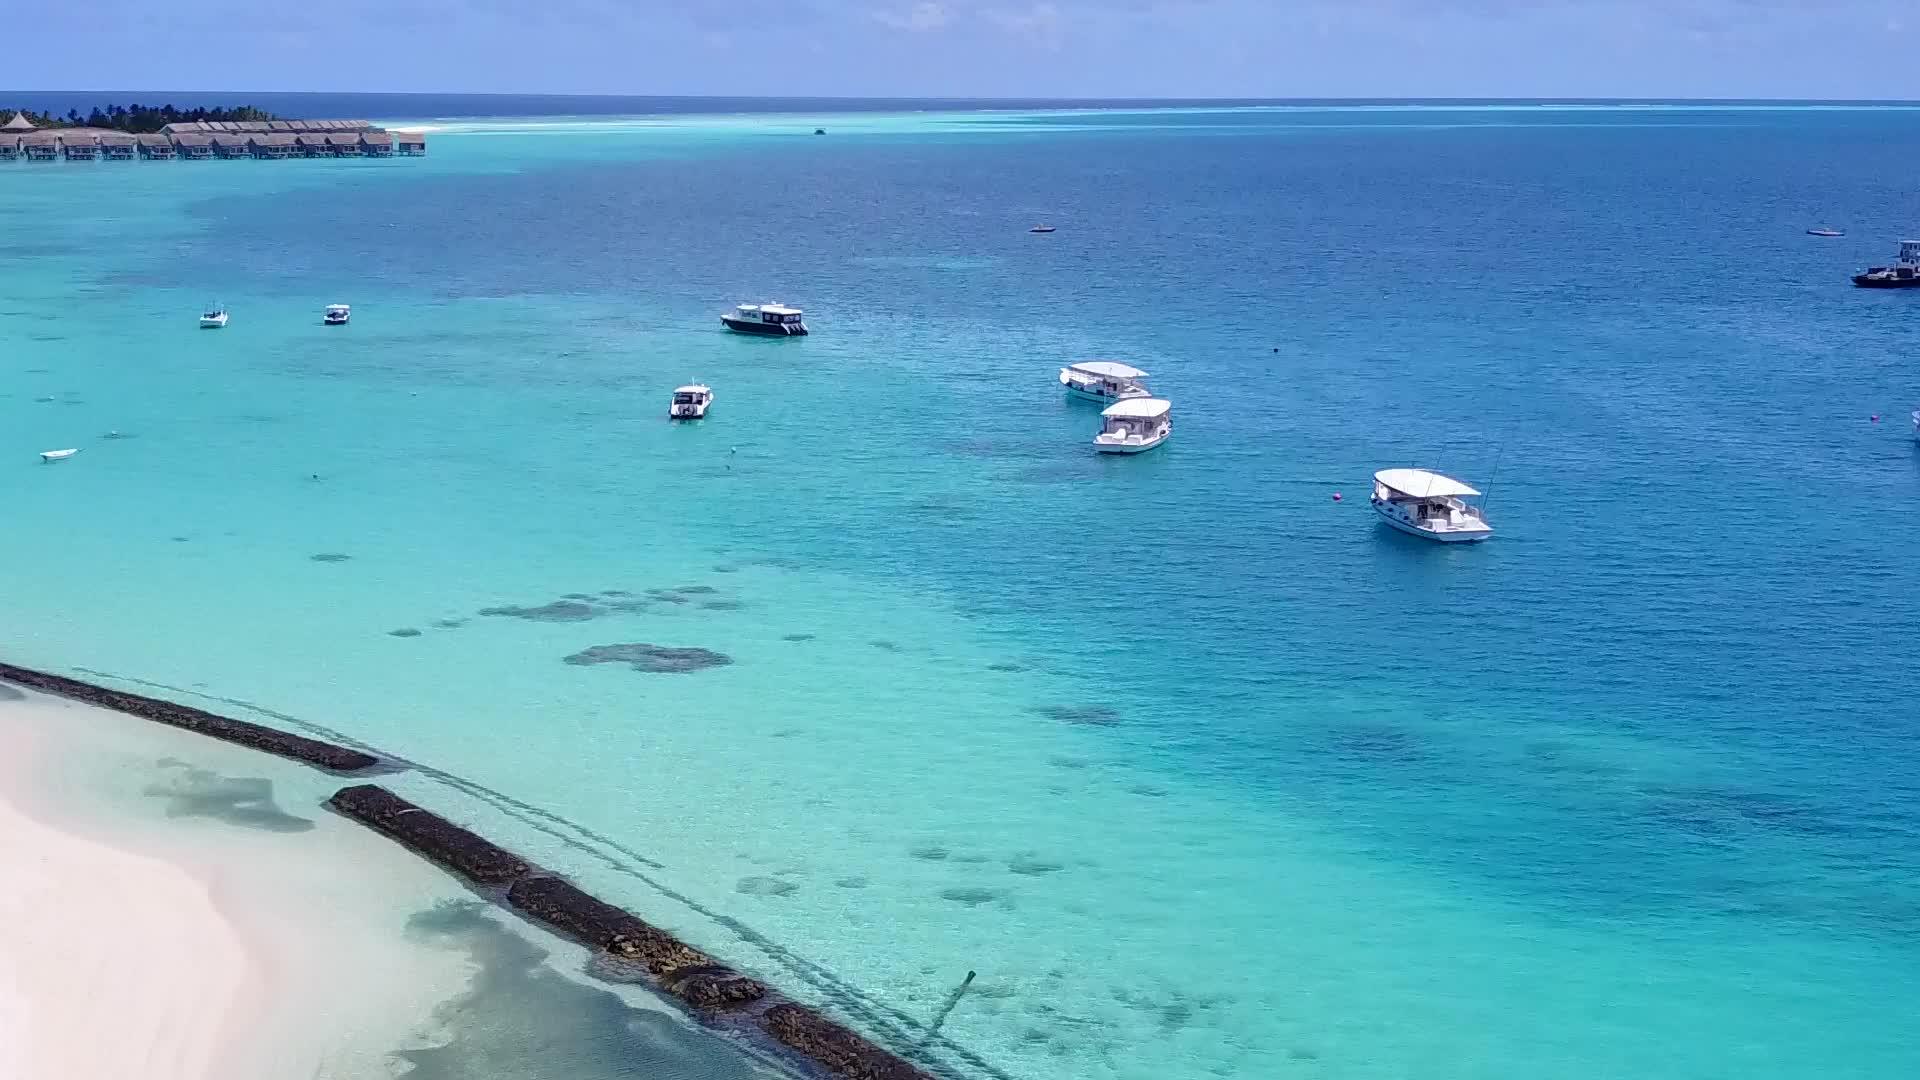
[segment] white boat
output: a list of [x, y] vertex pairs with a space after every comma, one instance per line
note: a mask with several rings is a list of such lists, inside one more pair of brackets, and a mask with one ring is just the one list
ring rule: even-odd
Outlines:
[[348, 323], [351, 317], [351, 307], [346, 304], [330, 304], [324, 309], [323, 320], [324, 325], [344, 325]]
[[1911, 415], [1915, 439], [1920, 441], [1920, 410], [1915, 410]]
[[200, 328], [223, 328], [228, 324], [229, 314], [223, 305], [217, 302], [212, 304], [200, 315], [199, 322]]
[[1109, 404], [1119, 401], [1152, 396], [1143, 381], [1147, 376], [1146, 372], [1122, 363], [1107, 361], [1088, 361], [1068, 365], [1060, 370], [1059, 379], [1069, 396]]
[[691, 420], [704, 418], [713, 401], [713, 393], [709, 386], [699, 384], [689, 384], [675, 389], [670, 406], [669, 416], [673, 419]]
[[46, 463], [64, 460], [73, 456], [79, 452], [78, 448], [68, 448], [41, 452], [39, 456]]
[[801, 310], [776, 303], [763, 304], [740, 304], [733, 312], [721, 316], [721, 320], [727, 328], [736, 332], [768, 336], [804, 336], [809, 333]]
[[1480, 506], [1463, 500], [1482, 497], [1479, 491], [1454, 479], [1427, 470], [1407, 468], [1377, 471], [1371, 501], [1374, 509], [1388, 524], [1403, 532], [1441, 542], [1475, 542], [1487, 539], [1494, 532], [1484, 519]]
[[1103, 429], [1094, 439], [1095, 449], [1103, 453], [1130, 454], [1143, 452], [1159, 445], [1171, 435], [1170, 404], [1167, 400], [1148, 397], [1120, 401], [1102, 411]]

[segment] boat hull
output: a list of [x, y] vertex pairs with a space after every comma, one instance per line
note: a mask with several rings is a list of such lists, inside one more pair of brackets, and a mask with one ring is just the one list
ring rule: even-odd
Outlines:
[[808, 331], [804, 324], [771, 324], [737, 319], [727, 316], [721, 316], [721, 321], [728, 330], [739, 333], [761, 336], [806, 336]]
[[1094, 445], [1097, 452], [1105, 454], [1130, 455], [1142, 453], [1162, 445], [1170, 436], [1170, 432], [1159, 435], [1153, 439], [1134, 443], [1106, 442], [1095, 441]]
[[1852, 282], [1856, 287], [1876, 289], [1900, 289], [1920, 287], [1920, 275], [1910, 278], [1884, 278], [1861, 274], [1852, 276]]
[[1071, 383], [1064, 384], [1068, 397], [1098, 403], [1104, 406], [1111, 405], [1121, 400], [1150, 397], [1151, 393], [1145, 390], [1117, 395], [1109, 395], [1082, 388]]
[[211, 319], [201, 318], [199, 325], [201, 329], [217, 329], [224, 328], [227, 324], [227, 319]]
[[1444, 532], [1426, 529], [1402, 519], [1376, 504], [1375, 509], [1380, 519], [1395, 529], [1406, 534], [1441, 543], [1475, 543], [1484, 541], [1492, 537], [1492, 530], [1453, 530]]
[[709, 407], [703, 406], [698, 407], [688, 406], [674, 406], [670, 408], [669, 418], [675, 420], [698, 420], [703, 419]]

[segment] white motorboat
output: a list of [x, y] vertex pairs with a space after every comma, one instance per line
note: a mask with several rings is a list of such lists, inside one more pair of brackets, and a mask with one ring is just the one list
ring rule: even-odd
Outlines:
[[73, 456], [79, 452], [78, 448], [68, 448], [40, 452], [43, 463], [50, 463], [67, 459]]
[[735, 332], [767, 336], [806, 336], [809, 331], [804, 321], [802, 310], [776, 303], [738, 305], [733, 312], [721, 316], [722, 325]]
[[1059, 379], [1069, 396], [1109, 404], [1119, 401], [1153, 396], [1142, 381], [1148, 376], [1146, 372], [1125, 364], [1109, 361], [1088, 361], [1068, 365], [1060, 370]]
[[1102, 411], [1103, 429], [1093, 440], [1096, 450], [1103, 453], [1132, 454], [1143, 452], [1159, 445], [1171, 435], [1170, 404], [1167, 400], [1148, 397], [1120, 401]]
[[1441, 542], [1477, 542], [1489, 538], [1493, 531], [1484, 519], [1480, 505], [1463, 500], [1482, 497], [1479, 491], [1457, 480], [1424, 469], [1399, 468], [1377, 471], [1371, 501], [1373, 508], [1389, 525], [1403, 532]]
[[713, 401], [713, 393], [710, 387], [702, 384], [690, 384], [676, 388], [673, 393], [669, 414], [670, 418], [680, 420], [694, 420], [704, 418]]
[[1914, 436], [1917, 441], [1920, 441], [1920, 410], [1915, 410], [1911, 415], [1914, 432]]
[[324, 325], [345, 325], [350, 321], [351, 315], [350, 305], [344, 304], [330, 304], [324, 309], [323, 320]]
[[229, 314], [223, 304], [217, 302], [212, 304], [200, 315], [199, 322], [200, 328], [223, 328], [227, 326], [229, 319]]

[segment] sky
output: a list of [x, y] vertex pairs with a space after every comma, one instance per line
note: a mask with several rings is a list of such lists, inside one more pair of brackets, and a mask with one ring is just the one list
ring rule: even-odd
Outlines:
[[1905, 77], [1920, 9], [1900, 0], [726, 0], [162, 0], [106, 0], [27, 8], [24, 0], [1, 0], [8, 57], [0, 81], [15, 89], [114, 89], [986, 97], [1579, 97], [1916, 98], [1920, 87]]

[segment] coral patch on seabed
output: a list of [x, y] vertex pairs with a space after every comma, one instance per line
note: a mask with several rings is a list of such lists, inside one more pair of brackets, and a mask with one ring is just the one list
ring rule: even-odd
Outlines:
[[572, 600], [557, 600], [547, 604], [533, 607], [513, 606], [500, 606], [481, 609], [477, 614], [489, 617], [508, 617], [541, 622], [575, 622], [591, 620], [600, 614], [599, 610], [587, 604]]
[[146, 796], [166, 800], [168, 817], [204, 817], [244, 827], [282, 833], [303, 832], [314, 828], [312, 821], [285, 812], [275, 803], [271, 781], [264, 778], [222, 776], [211, 771], [162, 762], [162, 767], [178, 770], [165, 782], [152, 784], [143, 791]]
[[1004, 891], [989, 888], [969, 887], [952, 887], [941, 891], [939, 895], [944, 899], [964, 904], [968, 906], [976, 906], [1002, 899], [1005, 895]]
[[625, 643], [594, 646], [563, 658], [566, 664], [581, 666], [609, 663], [626, 663], [636, 671], [660, 673], [683, 673], [732, 664], [732, 658], [719, 652], [697, 647], [669, 647], [643, 643]]
[[404, 638], [418, 637], [422, 635], [422, 631], [414, 628], [399, 628], [386, 632], [390, 636]]
[[794, 883], [771, 877], [761, 876], [742, 878], [736, 885], [736, 892], [751, 896], [774, 897], [784, 896], [796, 891], [797, 887]]
[[802, 642], [815, 640], [816, 635], [811, 633], [791, 633], [783, 635], [781, 640], [789, 642]]
[[327, 563], [341, 563], [352, 560], [352, 556], [348, 554], [333, 552], [315, 554], [310, 556], [311, 561]]
[[1111, 727], [1121, 723], [1120, 713], [1110, 708], [1102, 706], [1035, 706], [1033, 711], [1050, 719], [1065, 723], [1083, 726]]

